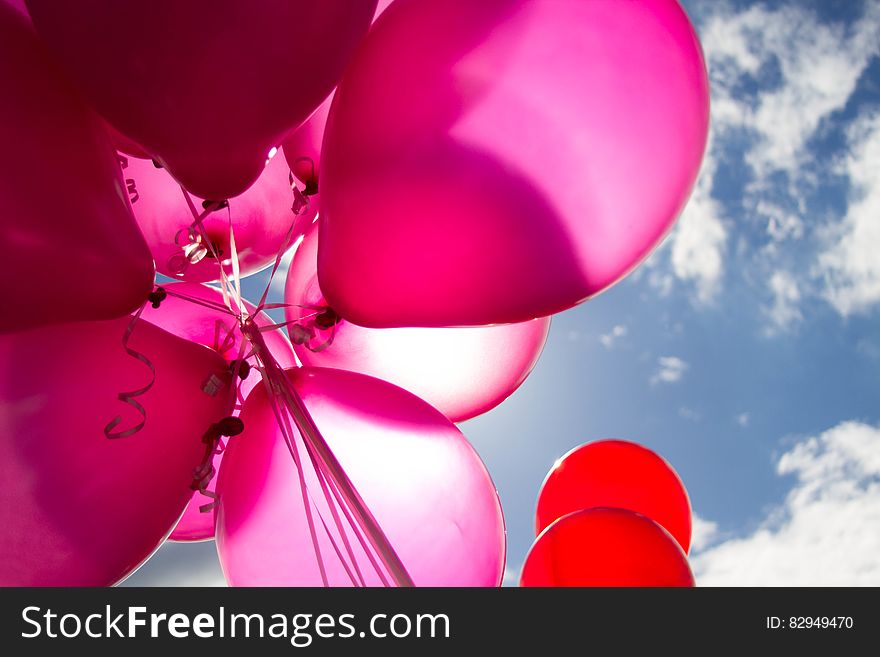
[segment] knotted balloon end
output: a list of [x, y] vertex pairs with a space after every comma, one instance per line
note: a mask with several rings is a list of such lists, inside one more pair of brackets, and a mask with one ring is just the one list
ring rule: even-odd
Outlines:
[[249, 376], [251, 369], [250, 363], [246, 359], [234, 360], [230, 362], [229, 369], [234, 375], [237, 367], [237, 374], [240, 380], [245, 380]]
[[159, 309], [161, 302], [167, 298], [167, 292], [163, 287], [159, 286], [148, 296], [148, 301], [150, 302], [153, 309]]

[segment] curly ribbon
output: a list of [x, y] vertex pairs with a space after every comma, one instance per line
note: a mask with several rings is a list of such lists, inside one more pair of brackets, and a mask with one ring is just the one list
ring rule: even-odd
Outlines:
[[[125, 438], [133, 435], [142, 430], [146, 423], [146, 408], [135, 398], [143, 395], [149, 391], [155, 383], [156, 373], [154, 364], [143, 354], [131, 348], [129, 342], [134, 329], [147, 303], [146, 301], [133, 316], [123, 335], [122, 344], [128, 355], [146, 365], [151, 373], [150, 381], [144, 386], [138, 389], [119, 393], [117, 397], [120, 401], [133, 407], [141, 416], [141, 421], [131, 428], [118, 431], [113, 431], [122, 421], [122, 416], [118, 415], [104, 427], [103, 431], [106, 438], [111, 439]], [[159, 302], [157, 292], [164, 291], [160, 286], [150, 296], [148, 300], [156, 307]]]
[[202, 442], [206, 445], [202, 461], [193, 471], [193, 480], [190, 486], [191, 490], [196, 491], [213, 501], [199, 507], [200, 512], [205, 513], [212, 511], [218, 503], [218, 495], [207, 488], [216, 474], [213, 462], [215, 455], [222, 454], [225, 448], [222, 440], [223, 436], [231, 437], [241, 434], [245, 426], [239, 417], [229, 416], [210, 426], [202, 437]]

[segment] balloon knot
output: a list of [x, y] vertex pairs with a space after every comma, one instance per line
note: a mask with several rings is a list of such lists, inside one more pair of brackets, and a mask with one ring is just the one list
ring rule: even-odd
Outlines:
[[[229, 416], [212, 425], [212, 429], [220, 436], [226, 436], [231, 437], [236, 436], [242, 433], [244, 429], [244, 423], [239, 417]], [[208, 442], [206, 433], [205, 442]]]
[[159, 286], [148, 296], [148, 300], [151, 304], [152, 308], [157, 309], [160, 307], [161, 302], [167, 298], [167, 292], [163, 287]]
[[203, 209], [210, 211], [216, 211], [225, 208], [229, 206], [228, 200], [203, 200], [202, 205]]
[[249, 375], [251, 370], [251, 365], [247, 360], [241, 359], [243, 360], [234, 360], [230, 362], [230, 371], [235, 373], [237, 366], [238, 370], [238, 377], [242, 380], [246, 379]]
[[302, 193], [305, 196], [313, 196], [318, 194], [318, 184], [317, 180], [310, 180], [305, 183], [305, 187]]
[[341, 319], [337, 313], [331, 308], [326, 308], [324, 311], [315, 316], [314, 321], [315, 325], [324, 330], [331, 328], [337, 324], [338, 324]]

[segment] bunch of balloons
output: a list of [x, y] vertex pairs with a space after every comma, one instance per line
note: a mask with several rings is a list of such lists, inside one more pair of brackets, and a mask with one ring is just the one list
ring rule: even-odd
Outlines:
[[691, 509], [688, 495], [678, 475], [667, 462], [654, 452], [635, 443], [619, 440], [602, 440], [577, 447], [559, 460], [545, 479], [538, 498], [536, 517], [537, 538], [525, 561], [520, 580], [520, 586], [658, 586], [671, 587], [694, 586], [694, 581], [687, 559], [691, 538]]
[[[216, 540], [220, 562], [231, 585], [498, 585], [505, 567], [505, 530], [498, 495], [483, 462], [454, 423], [488, 412], [515, 391], [535, 366], [548, 335], [550, 316], [602, 292], [638, 265], [669, 231], [695, 183], [708, 133], [708, 85], [702, 51], [691, 24], [676, 0], [223, 0], [0, 0], [0, 235], [4, 251], [0, 264], [0, 480], [0, 585], [109, 585], [124, 579], [166, 540]], [[268, 269], [268, 283], [259, 300], [243, 298], [241, 279]], [[283, 300], [269, 299], [272, 280], [286, 274]]]

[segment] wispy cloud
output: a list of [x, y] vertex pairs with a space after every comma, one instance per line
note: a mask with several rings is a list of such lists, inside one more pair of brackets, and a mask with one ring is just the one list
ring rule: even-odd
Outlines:
[[707, 156], [697, 185], [671, 237], [671, 247], [670, 260], [673, 272], [678, 280], [692, 284], [695, 292], [694, 297], [699, 304], [706, 304], [712, 301], [720, 290], [724, 268], [724, 252], [728, 235], [721, 217], [722, 211], [720, 203], [711, 196], [715, 170], [715, 162], [710, 152]]
[[790, 331], [804, 319], [799, 307], [802, 297], [798, 283], [792, 274], [778, 269], [770, 277], [769, 286], [772, 297], [772, 303], [769, 307], [765, 307], [764, 312], [770, 323], [765, 332], [769, 335]]
[[658, 359], [658, 368], [654, 375], [650, 379], [651, 384], [655, 385], [659, 383], [674, 383], [680, 381], [689, 366], [685, 361], [678, 357], [674, 356], [663, 356]]
[[[818, 436], [802, 440], [778, 459], [776, 472], [781, 476], [794, 476], [795, 482], [782, 504], [771, 510], [757, 529], [748, 535], [723, 541], [708, 547], [712, 541], [705, 541], [695, 548], [692, 563], [699, 585], [875, 586], [880, 585], [880, 433], [880, 427], [852, 421], [841, 423]], [[711, 523], [710, 535], [718, 536], [718, 525]]]
[[628, 331], [627, 327], [624, 325], [616, 325], [607, 333], [599, 336], [599, 341], [605, 348], [610, 350], [618, 339], [626, 336]]
[[843, 165], [851, 184], [847, 214], [838, 228], [834, 230], [826, 248], [818, 257], [819, 271], [824, 280], [824, 297], [843, 316], [866, 311], [880, 303], [880, 211], [880, 112], [860, 118], [849, 130], [850, 151]]
[[735, 419], [736, 423], [742, 428], [746, 428], [750, 425], [751, 419], [750, 413], [744, 412], [737, 415]]

